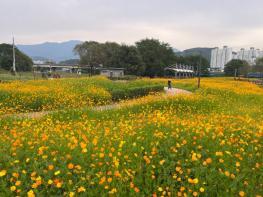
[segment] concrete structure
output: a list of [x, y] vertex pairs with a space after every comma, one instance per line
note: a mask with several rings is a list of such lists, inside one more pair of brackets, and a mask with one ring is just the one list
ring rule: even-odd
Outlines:
[[60, 65], [44, 64], [37, 64], [33, 65], [33, 70], [34, 72], [49, 71], [49, 72], [56, 71], [70, 72], [71, 73], [75, 71], [77, 72], [77, 71], [81, 69], [79, 66], [74, 66], [64, 65]]
[[112, 78], [119, 78], [124, 76], [124, 68], [101, 68], [100, 71], [100, 75], [101, 75]]
[[234, 59], [244, 60], [248, 62], [251, 65], [255, 65], [256, 63], [256, 59], [259, 58], [263, 57], [263, 51], [258, 50], [260, 49], [256, 49], [252, 47], [248, 50], [245, 50], [243, 47], [240, 51], [239, 50], [233, 58]]
[[236, 52], [234, 52], [233, 53], [232, 48], [228, 48], [227, 46], [224, 46], [222, 49], [216, 48], [211, 51], [211, 58], [210, 67], [211, 71], [219, 71], [223, 72], [224, 70], [224, 66], [229, 62], [234, 59], [247, 61], [250, 65], [255, 65], [256, 63], [256, 59], [263, 57], [263, 51], [256, 49], [252, 47], [248, 50], [245, 50], [243, 47], [240, 51]]
[[219, 71], [223, 71], [226, 64], [233, 59], [233, 53], [232, 48], [228, 48], [227, 46], [224, 46], [223, 49], [219, 49], [218, 47], [212, 50], [211, 55], [211, 62], [210, 66], [211, 70]]
[[194, 67], [192, 66], [177, 64], [176, 65], [170, 66], [165, 68], [165, 76], [169, 77], [182, 78], [191, 78], [195, 76]]

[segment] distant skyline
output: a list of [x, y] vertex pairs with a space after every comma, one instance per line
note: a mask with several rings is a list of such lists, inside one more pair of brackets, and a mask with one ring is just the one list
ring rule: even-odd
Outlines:
[[253, 0], [249, 1], [241, 0], [135, 0], [131, 1], [119, 0], [36, 0], [0, 0], [0, 43], [11, 43], [13, 34], [17, 44], [36, 44], [46, 42], [60, 42], [70, 40], [95, 40], [100, 42], [111, 41], [115, 41], [121, 43], [133, 44], [137, 41], [144, 38], [156, 38], [168, 43], [172, 46], [180, 50], [196, 47], [220, 47], [227, 45], [235, 50], [252, 47], [263, 49], [263, 14], [262, 10], [263, 4], [263, 0]]

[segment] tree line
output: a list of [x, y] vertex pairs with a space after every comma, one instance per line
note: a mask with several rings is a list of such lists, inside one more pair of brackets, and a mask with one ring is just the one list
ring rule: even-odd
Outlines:
[[94, 41], [88, 41], [78, 45], [74, 49], [75, 53], [79, 55], [80, 59], [80, 65], [87, 65], [92, 67], [99, 66], [107, 67], [124, 68], [126, 74], [130, 75], [147, 76], [151, 77], [158, 76], [164, 76], [164, 68], [171, 65], [176, 64], [184, 64], [193, 66], [197, 70], [198, 65], [201, 65], [202, 71], [204, 73], [208, 73], [209, 63], [204, 57], [200, 56], [186, 56], [188, 57], [177, 56], [174, 52], [172, 47], [168, 43], [162, 42], [157, 39], [147, 39], [149, 38], [138, 41], [134, 45], [120, 44], [113, 42], [109, 42], [101, 43]]
[[[0, 69], [2, 69], [10, 71], [13, 65], [13, 46], [9, 44], [0, 44]], [[18, 72], [23, 71], [31, 71], [32, 69], [33, 62], [31, 58], [26, 55], [16, 48], [15, 47], [16, 66]]]
[[225, 66], [224, 71], [226, 76], [242, 75], [245, 76], [249, 73], [255, 73], [260, 72], [258, 73], [263, 73], [263, 58], [258, 58], [256, 61], [256, 65], [251, 66], [247, 61], [243, 60], [232, 60], [228, 63]]

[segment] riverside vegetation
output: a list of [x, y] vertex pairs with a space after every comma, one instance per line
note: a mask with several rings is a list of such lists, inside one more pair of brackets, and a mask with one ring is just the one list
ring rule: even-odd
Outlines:
[[[135, 84], [155, 86], [166, 83], [165, 79], [144, 79], [127, 84], [117, 84], [93, 77], [94, 83], [87, 79], [63, 81], [27, 82], [25, 86], [20, 86], [19, 82], [1, 85], [0, 92], [10, 96], [1, 96], [1, 105], [9, 112], [67, 108], [62, 112], [55, 112], [39, 119], [17, 119], [7, 118], [0, 120], [0, 196], [143, 196], [263, 196], [263, 158], [262, 154], [263, 130], [263, 90], [256, 85], [224, 78], [208, 78], [202, 80], [201, 88], [188, 95], [166, 96], [155, 94], [123, 102], [123, 108], [99, 112], [88, 109], [75, 109], [84, 105], [103, 104], [112, 100], [114, 88], [127, 90]], [[7, 97], [12, 102], [34, 99], [39, 96], [38, 100], [43, 100], [43, 107], [35, 107], [29, 103], [26, 107], [21, 103], [18, 109], [3, 103]], [[193, 78], [188, 80], [173, 80], [174, 85], [193, 90], [196, 82]], [[85, 86], [94, 87], [91, 93]], [[50, 101], [50, 97], [55, 100]]]

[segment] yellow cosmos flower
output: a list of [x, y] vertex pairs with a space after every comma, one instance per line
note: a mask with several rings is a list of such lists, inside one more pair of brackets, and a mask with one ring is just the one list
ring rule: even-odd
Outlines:
[[70, 163], [69, 163], [67, 167], [69, 168], [67, 169], [73, 169], [74, 168], [74, 164]]
[[85, 192], [87, 190], [82, 186], [80, 187], [79, 187], [77, 191], [79, 192], [77, 193]]
[[7, 171], [5, 170], [1, 170], [0, 173], [0, 177], [2, 177], [6, 175]]
[[162, 160], [159, 162], [161, 166], [162, 165], [165, 163], [165, 160]]
[[75, 195], [75, 193], [74, 192], [70, 192], [69, 195], [69, 197], [74, 197]]
[[244, 191], [240, 191], [239, 194], [240, 197], [241, 197], [245, 196], [245, 192]]
[[192, 184], [197, 184], [199, 182], [198, 178], [193, 178], [195, 179], [189, 178], [188, 177], [188, 182]]
[[16, 190], [16, 186], [11, 186], [10, 189], [11, 191], [15, 191]]
[[16, 181], [15, 184], [16, 186], [20, 186], [21, 185], [21, 181]]
[[100, 158], [104, 158], [104, 153], [100, 153], [99, 156]]
[[229, 171], [225, 171], [225, 173], [224, 174], [229, 177], [230, 176], [230, 172]]
[[29, 190], [31, 191], [27, 192], [27, 196], [30, 197], [35, 197], [34, 191], [33, 190]]

